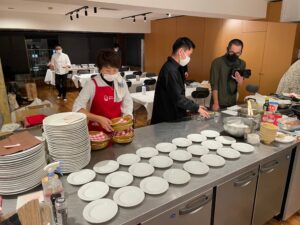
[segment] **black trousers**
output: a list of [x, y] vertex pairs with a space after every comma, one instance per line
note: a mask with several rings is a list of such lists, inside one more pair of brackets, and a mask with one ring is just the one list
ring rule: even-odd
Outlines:
[[69, 74], [62, 74], [64, 75], [56, 74], [55, 75], [55, 81], [56, 87], [59, 93], [58, 96], [63, 98], [64, 99], [66, 98], [67, 88], [67, 75]]

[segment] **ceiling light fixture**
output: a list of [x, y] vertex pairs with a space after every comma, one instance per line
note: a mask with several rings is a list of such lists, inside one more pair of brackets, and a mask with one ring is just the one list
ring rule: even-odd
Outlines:
[[88, 16], [87, 8], [85, 8], [85, 16]]
[[165, 14], [169, 17], [173, 16], [170, 14], [172, 13], [170, 13]]
[[79, 11], [77, 11], [76, 14], [76, 18], [79, 18]]
[[126, 19], [133, 19], [133, 22], [136, 22], [136, 17], [143, 17], [144, 18], [144, 22], [147, 22], [147, 16], [146, 18], [147, 15], [153, 13], [151, 12], [148, 12], [144, 13], [133, 15], [128, 16], [121, 18], [121, 20]]
[[133, 18], [133, 22], [135, 23], [136, 22], [136, 18], [134, 16]]
[[94, 7], [94, 13], [97, 13], [97, 7]]
[[147, 22], [147, 19], [145, 14], [144, 17], [144, 22]]
[[73, 17], [71, 13], [70, 16], [70, 20], [73, 20]]

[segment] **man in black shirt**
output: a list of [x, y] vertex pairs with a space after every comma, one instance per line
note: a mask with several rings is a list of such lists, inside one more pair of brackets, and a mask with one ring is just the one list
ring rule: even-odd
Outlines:
[[187, 110], [194, 113], [198, 112], [205, 117], [209, 117], [208, 113], [204, 107], [198, 105], [191, 100], [187, 99], [185, 95], [185, 85], [178, 67], [185, 66], [189, 63], [191, 55], [195, 46], [193, 42], [189, 38], [183, 37], [176, 40], [172, 48], [172, 56], [168, 57], [167, 61], [162, 67], [159, 74], [155, 92], [153, 111], [151, 123], [154, 124], [162, 122], [167, 122], [178, 121], [182, 119], [187, 116]]

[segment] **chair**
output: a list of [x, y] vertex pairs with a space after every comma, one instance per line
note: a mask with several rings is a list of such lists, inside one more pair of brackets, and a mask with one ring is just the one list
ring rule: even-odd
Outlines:
[[158, 76], [154, 73], [146, 73], [146, 77], [151, 78], [151, 77], [155, 77]]
[[142, 72], [140, 71], [135, 71], [134, 70], [133, 75], [137, 75], [141, 76], [142, 74]]
[[[142, 86], [137, 86], [136, 89], [137, 94], [138, 92], [142, 92]], [[146, 86], [146, 91], [150, 91], [150, 87], [148, 86]]]
[[119, 70], [120, 72], [129, 71], [130, 67], [129, 69], [129, 66], [122, 66]]
[[128, 87], [129, 89], [132, 85], [132, 82], [130, 81], [126, 81]]
[[246, 91], [250, 93], [250, 94], [254, 94], [258, 92], [259, 88], [259, 86], [254, 84], [248, 84], [246, 87]]
[[127, 74], [125, 78], [128, 80], [129, 79], [135, 79], [136, 77], [136, 75], [131, 74], [128, 74], [128, 76]]
[[144, 79], [144, 84], [147, 86], [155, 85], [156, 84], [156, 80], [154, 79], [146, 79], [145, 81]]
[[88, 69], [84, 69], [86, 70], [78, 70], [78, 75], [85, 74], [89, 74], [90, 72], [90, 70]]

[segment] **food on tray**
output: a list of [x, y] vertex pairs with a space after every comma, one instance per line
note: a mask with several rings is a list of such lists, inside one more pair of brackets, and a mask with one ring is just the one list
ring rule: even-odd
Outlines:
[[234, 122], [227, 125], [229, 125], [233, 127], [240, 128], [249, 128], [249, 126], [241, 121], [236, 121]]

